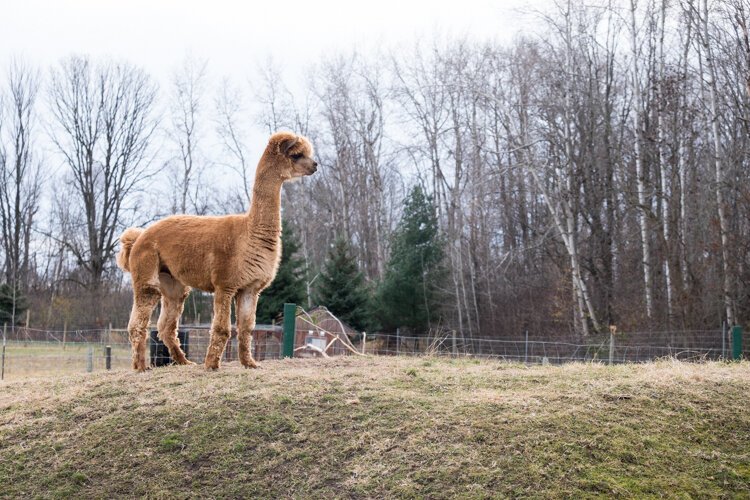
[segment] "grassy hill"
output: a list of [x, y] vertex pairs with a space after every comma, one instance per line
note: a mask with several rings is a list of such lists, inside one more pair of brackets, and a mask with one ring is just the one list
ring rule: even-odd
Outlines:
[[210, 496], [215, 497], [367, 497], [600, 496], [750, 496], [750, 364], [685, 364], [669, 362], [611, 367], [579, 364], [556, 367], [527, 367], [486, 361], [415, 358], [342, 358], [264, 362], [262, 370], [248, 371], [231, 364], [213, 374], [196, 367], [168, 367], [141, 374], [123, 371], [0, 384], [0, 497]]

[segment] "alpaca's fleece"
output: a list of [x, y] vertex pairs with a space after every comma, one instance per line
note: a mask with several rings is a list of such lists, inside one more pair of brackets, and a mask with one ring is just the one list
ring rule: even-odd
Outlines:
[[124, 271], [128, 272], [130, 271], [129, 264], [129, 259], [132, 247], [138, 237], [142, 234], [144, 230], [139, 228], [128, 228], [120, 237], [120, 242], [122, 247], [116, 258], [117, 265]]
[[146, 335], [151, 314], [160, 297], [162, 304], [159, 322], [159, 335], [167, 346], [173, 359], [180, 364], [188, 363], [177, 341], [177, 323], [190, 287], [214, 293], [214, 315], [211, 330], [211, 339], [205, 360], [206, 368], [217, 368], [230, 333], [230, 317], [231, 301], [236, 298], [241, 363], [249, 367], [257, 366], [249, 352], [249, 335], [254, 326], [258, 295], [270, 284], [276, 273], [281, 252], [281, 225], [280, 200], [282, 183], [295, 178], [313, 174], [317, 167], [310, 142], [306, 138], [287, 132], [273, 134], [257, 167], [251, 207], [247, 213], [212, 217], [204, 216], [176, 215], [162, 219], [144, 230], [132, 228], [125, 231], [121, 237], [122, 247], [117, 259], [118, 265], [133, 276], [134, 303], [128, 328], [133, 350], [133, 366], [137, 371], [146, 369]]

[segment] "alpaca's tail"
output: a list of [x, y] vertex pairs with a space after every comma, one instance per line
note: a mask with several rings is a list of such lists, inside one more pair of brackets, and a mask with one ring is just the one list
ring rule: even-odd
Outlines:
[[116, 258], [117, 264], [123, 271], [130, 272], [129, 265], [129, 258], [132, 247], [136, 240], [144, 230], [140, 228], [127, 228], [120, 237], [121, 249]]

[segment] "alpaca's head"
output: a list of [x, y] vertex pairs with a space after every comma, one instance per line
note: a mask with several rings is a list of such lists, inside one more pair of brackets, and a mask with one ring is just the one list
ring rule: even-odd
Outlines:
[[317, 164], [312, 157], [313, 155], [313, 149], [310, 142], [307, 138], [288, 132], [277, 132], [271, 136], [266, 153], [270, 153], [272, 161], [264, 168], [271, 169], [285, 181], [313, 174], [317, 169]]

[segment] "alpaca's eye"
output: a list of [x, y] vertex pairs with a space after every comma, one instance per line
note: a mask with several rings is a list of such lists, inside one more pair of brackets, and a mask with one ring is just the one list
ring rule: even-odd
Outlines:
[[297, 154], [291, 155], [291, 158], [295, 160], [298, 160], [304, 156], [303, 154], [299, 153]]

